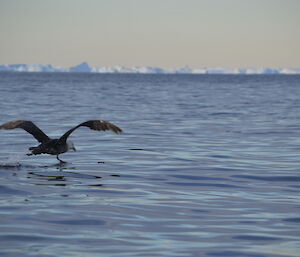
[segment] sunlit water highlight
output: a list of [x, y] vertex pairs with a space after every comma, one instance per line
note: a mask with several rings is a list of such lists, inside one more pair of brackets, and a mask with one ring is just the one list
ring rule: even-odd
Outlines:
[[22, 130], [0, 131], [0, 221], [0, 256], [240, 256], [253, 257], [276, 256], [299, 256], [300, 248], [300, 183], [299, 170], [300, 136], [300, 76], [246, 76], [166, 75], [86, 74], [0, 73], [1, 105], [0, 123], [15, 119], [27, 119], [33, 121], [51, 137], [61, 136], [68, 129], [88, 119], [104, 119], [113, 122], [124, 130], [124, 134], [101, 133], [81, 128], [70, 137], [78, 150], [60, 156], [69, 163], [61, 167], [53, 156], [26, 156], [28, 147], [36, 145], [35, 139]]

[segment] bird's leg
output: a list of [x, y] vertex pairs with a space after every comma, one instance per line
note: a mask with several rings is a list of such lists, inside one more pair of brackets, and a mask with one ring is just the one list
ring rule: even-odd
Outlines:
[[60, 164], [62, 164], [66, 163], [66, 162], [60, 159], [59, 158], [57, 154], [56, 156], [57, 160], [61, 161], [60, 162]]

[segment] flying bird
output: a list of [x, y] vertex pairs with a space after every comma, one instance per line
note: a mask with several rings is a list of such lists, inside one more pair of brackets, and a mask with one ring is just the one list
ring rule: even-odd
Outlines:
[[78, 128], [83, 126], [88, 127], [93, 130], [102, 131], [109, 130], [117, 134], [123, 132], [120, 128], [113, 124], [107, 121], [103, 120], [91, 120], [81, 123], [74, 127], [69, 130], [58, 139], [52, 139], [49, 137], [31, 121], [21, 120], [16, 120], [1, 124], [0, 129], [4, 129], [8, 130], [18, 128], [20, 128], [31, 134], [39, 143], [41, 144], [37, 146], [28, 148], [32, 152], [27, 154], [28, 156], [32, 155], [45, 154], [56, 155], [57, 160], [61, 163], [66, 163], [58, 157], [60, 153], [61, 154], [66, 152], [70, 150], [77, 151], [72, 141], [66, 139], [70, 136], [71, 132], [72, 133]]

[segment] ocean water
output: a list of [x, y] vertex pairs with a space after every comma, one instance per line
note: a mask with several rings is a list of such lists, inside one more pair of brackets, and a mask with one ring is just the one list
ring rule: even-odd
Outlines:
[[60, 156], [67, 164], [60, 167], [54, 155], [26, 156], [28, 147], [38, 145], [33, 137], [20, 129], [0, 130], [0, 256], [131, 256], [243, 256], [248, 257], [287, 256], [300, 256], [300, 76], [288, 75], [148, 75], [113, 74], [37, 73], [4, 73], [0, 74], [0, 123], [18, 119], [32, 120], [51, 137], [58, 137], [70, 128], [88, 119], [104, 119], [116, 124], [125, 131], [120, 135], [80, 128], [70, 136], [78, 151], [64, 154]]

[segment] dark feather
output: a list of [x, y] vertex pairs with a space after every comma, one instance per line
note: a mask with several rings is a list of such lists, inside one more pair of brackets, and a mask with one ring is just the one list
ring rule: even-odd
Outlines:
[[19, 128], [23, 129], [32, 135], [35, 139], [41, 143], [43, 143], [49, 140], [50, 138], [41, 130], [36, 126], [33, 122], [24, 120], [14, 120], [16, 121], [12, 121], [2, 124], [0, 127], [0, 129], [5, 129], [9, 130], [12, 129]]
[[115, 133], [121, 133], [122, 131], [120, 128], [113, 124], [107, 121], [101, 120], [90, 120], [80, 124], [66, 132], [60, 139], [62, 141], [66, 141], [68, 137], [73, 131], [82, 126], [88, 127], [93, 130], [102, 131], [110, 130], [111, 131]]

